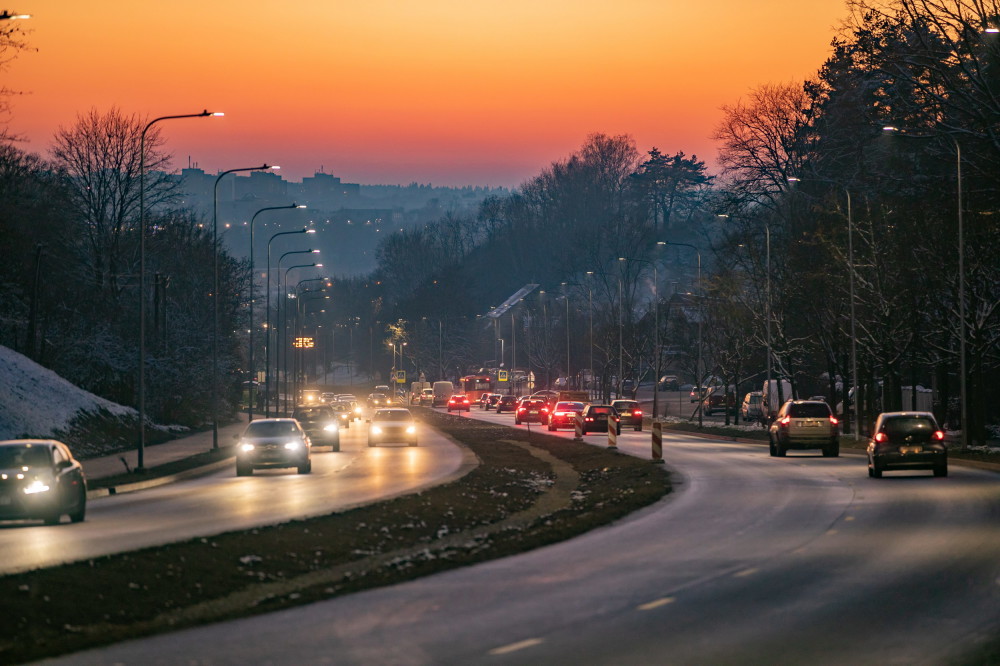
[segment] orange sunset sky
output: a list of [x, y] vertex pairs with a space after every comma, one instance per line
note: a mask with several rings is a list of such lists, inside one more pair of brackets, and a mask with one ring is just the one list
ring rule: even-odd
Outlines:
[[167, 2], [120, 0], [19, 0], [5, 9], [34, 15], [22, 24], [35, 51], [21, 54], [2, 75], [6, 86], [26, 94], [14, 98], [8, 130], [27, 139], [26, 149], [48, 157], [52, 134], [92, 107], [104, 112], [113, 106], [145, 117], [222, 110], [227, 117], [170, 121], [158, 124], [178, 169], [193, 163], [209, 172], [268, 163], [281, 165], [283, 178], [297, 180], [321, 170], [356, 183], [517, 186], [578, 148], [592, 132], [633, 135], [640, 150], [694, 153], [714, 170], [716, 147], [709, 137], [721, 118], [721, 109], [763, 83], [797, 81], [813, 76], [830, 52], [830, 42], [847, 12], [844, 0], [283, 0], [174, 0]]

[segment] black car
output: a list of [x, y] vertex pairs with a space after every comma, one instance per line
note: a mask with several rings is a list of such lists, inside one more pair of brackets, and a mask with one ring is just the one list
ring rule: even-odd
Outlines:
[[325, 405], [299, 406], [293, 413], [293, 418], [298, 421], [302, 428], [308, 435], [313, 446], [330, 446], [336, 452], [340, 450], [340, 439], [339, 432], [342, 420], [339, 414], [332, 407]]
[[239, 438], [236, 459], [236, 471], [238, 476], [252, 475], [255, 468], [273, 468], [296, 467], [299, 474], [311, 473], [311, 440], [297, 420], [290, 418], [267, 418], [252, 421]]
[[500, 414], [505, 411], [516, 412], [518, 400], [515, 396], [508, 395], [504, 395], [497, 401], [496, 408], [496, 413]]
[[536, 422], [542, 425], [547, 425], [549, 418], [549, 407], [545, 400], [534, 398], [528, 398], [522, 400], [515, 410], [515, 424], [519, 425], [523, 423]]
[[81, 465], [72, 455], [68, 447], [62, 442], [51, 440], [24, 439], [0, 442], [0, 520], [25, 519], [40, 519], [49, 525], [59, 524], [62, 514], [68, 514], [71, 521], [75, 523], [83, 521], [86, 513], [87, 489], [85, 476]]
[[608, 433], [609, 429], [609, 423], [614, 423], [616, 428], [616, 434], [621, 435], [621, 427], [620, 418], [615, 408], [611, 405], [587, 405], [583, 412], [583, 434], [587, 434], [591, 432]]
[[643, 426], [643, 412], [639, 402], [632, 400], [614, 400], [612, 405], [618, 413], [620, 418], [620, 425], [631, 426], [636, 431], [641, 431]]
[[947, 450], [944, 433], [938, 426], [933, 414], [926, 412], [887, 412], [879, 415], [873, 429], [873, 434], [867, 446], [869, 477], [881, 478], [884, 470], [933, 470], [934, 477], [947, 477], [948, 469]]
[[584, 403], [573, 401], [561, 401], [556, 403], [549, 417], [548, 430], [554, 431], [560, 428], [575, 428], [577, 416], [582, 414], [584, 407]]

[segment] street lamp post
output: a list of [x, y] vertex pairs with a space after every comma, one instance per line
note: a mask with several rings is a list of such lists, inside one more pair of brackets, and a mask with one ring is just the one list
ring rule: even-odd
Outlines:
[[[658, 275], [656, 263], [643, 259], [620, 258], [621, 261], [632, 261], [650, 266], [653, 270], [654, 325], [654, 375], [652, 416], [655, 420], [658, 414], [658, 397], [657, 384], [660, 374], [660, 364], [659, 341], [658, 330], [659, 326], [658, 307]], [[666, 241], [658, 241], [656, 245], [665, 245]]]
[[[696, 390], [701, 388], [702, 375], [703, 371], [702, 364], [702, 327], [704, 315], [703, 306], [704, 297], [700, 292], [699, 301], [698, 344], [696, 367], [697, 377]], [[680, 246], [686, 247], [695, 251], [697, 258], [697, 278], [699, 293], [702, 289], [702, 262], [700, 250], [694, 245], [669, 241], [661, 241], [657, 244]], [[770, 316], [768, 316], [768, 366], [770, 369]], [[699, 419], [699, 428], [703, 427], [703, 405], [700, 404], [698, 409]], [[770, 279], [768, 270], [768, 311], [770, 311]], [[770, 245], [768, 233], [768, 258]]]
[[[947, 138], [951, 141], [955, 149], [956, 157], [958, 249], [959, 330], [959, 353], [960, 417], [961, 421], [960, 442], [962, 449], [967, 448], [969, 427], [967, 406], [966, 353], [966, 315], [964, 249], [964, 233], [962, 199], [962, 161], [960, 144], [954, 136], [946, 134]], [[914, 138], [935, 138], [931, 135], [911, 135], [903, 134], [899, 128], [892, 126], [885, 126], [882, 130], [893, 133], [897, 133]]]
[[254, 326], [253, 322], [255, 273], [254, 266], [254, 225], [258, 215], [266, 211], [305, 208], [304, 205], [293, 204], [285, 206], [278, 206], [262, 208], [255, 212], [250, 221], [250, 261], [251, 265], [249, 291], [249, 368], [250, 374], [249, 393], [248, 422], [253, 420], [254, 398], [254, 384], [256, 377], [255, 369]]
[[265, 170], [281, 168], [264, 163], [260, 166], [230, 169], [220, 173], [215, 180], [213, 193], [213, 327], [211, 400], [212, 406], [212, 433], [213, 449], [218, 449], [218, 363], [219, 309], [218, 224], [218, 186], [222, 178], [227, 175], [235, 172]]
[[[284, 318], [282, 318], [282, 309], [279, 301], [278, 311], [276, 314], [279, 331], [277, 337], [278, 351], [280, 355], [280, 349], [285, 348], [284, 361], [284, 380], [285, 391], [284, 412], [288, 413], [288, 378], [287, 374], [288, 352], [282, 334], [287, 338], [287, 304], [284, 310]], [[293, 266], [289, 267], [285, 272], [282, 280], [279, 281], [282, 291], [282, 301], [288, 300], [287, 287], [287, 277], [289, 272], [294, 269], [312, 267], [322, 267], [323, 263], [313, 263]], [[276, 365], [280, 363], [280, 359], [276, 359]]]
[[[145, 379], [145, 269], [145, 146], [147, 132], [155, 124], [165, 120], [189, 118], [224, 116], [223, 112], [209, 112], [205, 110], [199, 113], [164, 116], [156, 118], [147, 123], [140, 136], [140, 153], [139, 168], [140, 172], [139, 231], [139, 340], [138, 381], [139, 438], [137, 450], [137, 470], [144, 470], [145, 426], [145, 398], [146, 394]], [[12, 19], [29, 18], [31, 15], [12, 15], [5, 11], [0, 19]]]
[[271, 365], [270, 360], [272, 329], [270, 322], [271, 265], [270, 261], [271, 243], [279, 236], [294, 234], [315, 233], [316, 229], [308, 229], [304, 228], [300, 230], [284, 232], [279, 232], [271, 236], [267, 245], [267, 265], [266, 288], [266, 298], [265, 315], [267, 319], [267, 342], [265, 346], [265, 415], [270, 417], [271, 394], [272, 390], [270, 370]]
[[[276, 380], [280, 375], [279, 368], [287, 367], [287, 356], [288, 350], [281, 340], [276, 337], [276, 342], [279, 344], [276, 350], [275, 369]], [[307, 249], [305, 250], [294, 250], [285, 252], [278, 258], [276, 266], [280, 274], [281, 263], [284, 258], [288, 256], [300, 254], [312, 254], [321, 252], [317, 249]], [[287, 321], [287, 311], [283, 319], [281, 318], [282, 308], [282, 303], [285, 299], [285, 293], [283, 289], [282, 297], [278, 302], [276, 316], [277, 322], [276, 326], [280, 329]], [[284, 353], [285, 365], [281, 365], [282, 353]], [[278, 286], [282, 287], [282, 282], [279, 276], [278, 282]], [[309, 230], [310, 233], [315, 230]]]

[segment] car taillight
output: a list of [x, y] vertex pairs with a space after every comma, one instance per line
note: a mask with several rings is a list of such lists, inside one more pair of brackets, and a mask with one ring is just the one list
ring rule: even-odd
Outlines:
[[877, 443], [883, 443], [887, 441], [888, 437], [884, 432], [877, 432], [873, 440]]
[[542, 407], [540, 411], [547, 412], [549, 411], [548, 407]]
[[519, 412], [523, 412], [526, 411], [526, 408], [522, 407], [518, 409]]
[[586, 416], [585, 421], [592, 422], [594, 421], [594, 418], [592, 417], [587, 417]]
[[943, 441], [945, 437], [944, 431], [938, 430], [933, 433], [932, 438], [937, 441]]
[[783, 426], [787, 426], [790, 424], [791, 420], [790, 416], [787, 416], [779, 420], [779, 425]]
[[633, 410], [632, 414], [635, 416], [641, 416], [643, 412], [641, 410], [635, 409], [637, 410]]
[[831, 415], [829, 418], [831, 425], [838, 425], [839, 421], [838, 420], [835, 416]]

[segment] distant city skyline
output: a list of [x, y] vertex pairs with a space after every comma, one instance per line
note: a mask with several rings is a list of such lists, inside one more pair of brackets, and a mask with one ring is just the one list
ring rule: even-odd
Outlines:
[[626, 0], [608, 4], [567, 0], [511, 0], [504, 3], [443, 0], [403, 3], [382, 0], [360, 3], [291, 0], [284, 3], [176, 0], [168, 5], [99, 0], [86, 3], [28, 0], [15, 8], [34, 17], [23, 23], [30, 49], [5, 66], [4, 86], [24, 94], [13, 97], [7, 131], [27, 140], [21, 147], [47, 157], [56, 130], [74, 125], [78, 114], [115, 108], [147, 118], [217, 109], [227, 117], [166, 122], [160, 128], [177, 171], [194, 163], [208, 173], [265, 162], [281, 165], [284, 178], [297, 181], [321, 171], [354, 183], [516, 187], [578, 149], [592, 132], [632, 135], [640, 151], [695, 154], [715, 171], [716, 147], [709, 137], [722, 116], [721, 106], [734, 104], [759, 85], [812, 78], [829, 53], [836, 26], [848, 15], [844, 0], [775, 0], [692, 3], [673, 0]]

